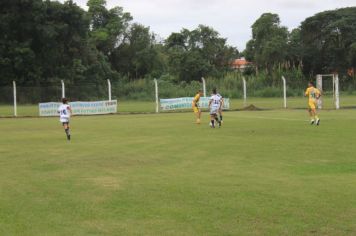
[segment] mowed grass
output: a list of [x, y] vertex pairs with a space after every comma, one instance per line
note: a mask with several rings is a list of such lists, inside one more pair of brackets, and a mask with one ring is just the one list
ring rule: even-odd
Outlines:
[[209, 129], [207, 113], [203, 114], [203, 124], [195, 126], [193, 113], [73, 117], [72, 122], [72, 141], [67, 142], [57, 118], [0, 119], [0, 235], [356, 235], [356, 147], [355, 142], [356, 110], [326, 111], [321, 112], [321, 126], [309, 126], [306, 112], [301, 110], [279, 111], [225, 112], [223, 128]]

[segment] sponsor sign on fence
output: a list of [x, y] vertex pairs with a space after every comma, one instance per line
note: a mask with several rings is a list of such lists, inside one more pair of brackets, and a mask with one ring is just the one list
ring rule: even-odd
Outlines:
[[[193, 97], [185, 97], [181, 98], [165, 99], [160, 99], [160, 106], [161, 110], [165, 111], [169, 110], [186, 109], [191, 109], [192, 107], [192, 103]], [[209, 101], [210, 97], [201, 97], [199, 103], [199, 107], [202, 108], [208, 108]], [[224, 98], [224, 102], [223, 109], [226, 110], [230, 109], [229, 99], [228, 98]]]
[[[113, 100], [109, 101], [104, 101], [82, 102], [70, 102], [69, 104], [71, 107], [74, 115], [88, 115], [105, 114], [116, 113], [117, 111], [117, 100]], [[39, 103], [39, 115], [42, 116], [58, 116], [58, 109], [61, 104], [61, 103], [54, 102], [50, 102], [48, 103]]]

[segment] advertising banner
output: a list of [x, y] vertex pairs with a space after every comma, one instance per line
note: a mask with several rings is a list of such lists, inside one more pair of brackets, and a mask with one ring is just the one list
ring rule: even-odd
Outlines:
[[[110, 101], [103, 101], [81, 102], [82, 101], [74, 102], [70, 102], [69, 104], [71, 107], [74, 115], [90, 115], [105, 114], [116, 113], [117, 111], [117, 100], [114, 100]], [[48, 103], [39, 103], [39, 115], [42, 116], [58, 116], [58, 109], [61, 104], [62, 103], [54, 102], [50, 102]]]
[[[174, 110], [183, 109], [191, 109], [192, 107], [192, 103], [193, 97], [184, 97], [182, 98], [164, 99], [160, 99], [160, 107], [162, 111]], [[201, 97], [199, 103], [199, 107], [202, 108], [208, 108], [209, 101], [210, 97]], [[223, 109], [226, 110], [230, 109], [230, 105], [229, 100], [228, 98], [224, 98], [224, 100]]]

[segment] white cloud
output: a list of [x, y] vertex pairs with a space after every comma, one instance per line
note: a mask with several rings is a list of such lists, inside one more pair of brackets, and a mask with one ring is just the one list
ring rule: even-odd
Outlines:
[[[219, 32], [222, 37], [228, 38], [228, 43], [243, 51], [246, 43], [251, 38], [251, 26], [264, 12], [270, 12], [278, 14], [281, 19], [281, 24], [291, 29], [298, 27], [304, 19], [322, 11], [349, 6], [356, 6], [356, 0], [251, 0], [170, 0], [107, 0], [107, 7], [121, 6], [134, 17], [134, 21], [150, 26], [151, 30], [163, 37], [167, 37], [170, 33], [179, 31], [183, 28], [192, 29], [202, 24], [211, 26]], [[86, 9], [86, 0], [73, 0], [79, 5]]]

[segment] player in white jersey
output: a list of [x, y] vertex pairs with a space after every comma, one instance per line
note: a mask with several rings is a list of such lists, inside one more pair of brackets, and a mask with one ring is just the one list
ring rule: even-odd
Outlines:
[[224, 103], [224, 99], [219, 93], [216, 95], [220, 96], [221, 99], [219, 112], [217, 113], [219, 113], [220, 123], [222, 124], [223, 123], [223, 119], [222, 112]]
[[72, 113], [72, 110], [69, 104], [68, 103], [68, 99], [64, 98], [62, 98], [62, 103], [58, 109], [58, 112], [60, 117], [60, 121], [62, 124], [64, 128], [67, 138], [67, 140], [70, 140], [71, 137], [69, 129], [70, 129], [69, 125], [70, 117]]
[[222, 97], [221, 96], [217, 94], [216, 88], [214, 88], [213, 91], [213, 93], [209, 101], [210, 114], [211, 118], [211, 122], [210, 124], [212, 128], [215, 128], [215, 120], [218, 124], [220, 128], [221, 125], [221, 121], [218, 119], [218, 115], [219, 111], [221, 108]]

